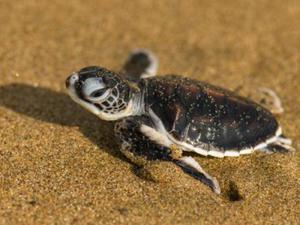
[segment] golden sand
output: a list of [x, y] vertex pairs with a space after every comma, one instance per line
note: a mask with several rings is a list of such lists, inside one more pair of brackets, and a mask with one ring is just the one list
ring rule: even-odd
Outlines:
[[[300, 224], [300, 188], [299, 153], [300, 99], [299, 95], [300, 73], [300, 2], [296, 0], [259, 0], [155, 1], [89, 0], [82, 1], [74, 0], [67, 4], [59, 0], [53, 1], [24, 0], [17, 1], [1, 0], [0, 5], [0, 213], [0, 224], [193, 224]], [[242, 93], [253, 90], [260, 86], [272, 87], [282, 99], [286, 112], [279, 119], [287, 136], [294, 140], [295, 154], [282, 155], [278, 154], [268, 155], [258, 153], [238, 158], [215, 159], [194, 156], [207, 171], [219, 180], [222, 191], [220, 197], [213, 193], [204, 185], [185, 174], [176, 166], [167, 162], [152, 163], [141, 169], [134, 167], [119, 152], [114, 137], [111, 123], [101, 121], [72, 102], [65, 93], [64, 82], [67, 75], [87, 65], [101, 65], [118, 71], [130, 49], [141, 47], [153, 50], [160, 59], [160, 74], [176, 73], [202, 80], [231, 89], [243, 86]]]

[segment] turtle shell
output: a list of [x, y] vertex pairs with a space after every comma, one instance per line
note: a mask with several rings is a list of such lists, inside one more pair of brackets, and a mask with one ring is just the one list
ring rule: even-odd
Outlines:
[[251, 148], [265, 141], [274, 136], [279, 127], [277, 122], [273, 115], [269, 111], [258, 104], [246, 98], [239, 96], [232, 92], [203, 82], [174, 75], [167, 75], [165, 76], [148, 78], [141, 81], [140, 85], [144, 92], [145, 108], [149, 113], [150, 109], [161, 121], [166, 131], [179, 142], [189, 144], [195, 147], [200, 147], [205, 149], [214, 148], [218, 151], [235, 150], [239, 150], [247, 148]]

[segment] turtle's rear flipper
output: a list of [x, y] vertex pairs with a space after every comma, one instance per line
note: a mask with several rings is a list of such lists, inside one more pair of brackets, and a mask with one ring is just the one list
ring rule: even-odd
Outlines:
[[191, 157], [183, 157], [178, 160], [175, 160], [175, 163], [182, 168], [182, 170], [186, 173], [190, 175], [196, 179], [200, 181], [211, 188], [215, 193], [220, 194], [220, 187], [217, 180], [213, 177], [206, 173], [195, 159]]
[[285, 135], [281, 135], [277, 137], [276, 141], [273, 142], [267, 145], [265, 148], [261, 149], [262, 152], [269, 153], [286, 153], [295, 151], [295, 150], [292, 145], [292, 141], [284, 136]]
[[148, 50], [142, 49], [136, 49], [130, 53], [123, 67], [122, 72], [127, 80], [134, 82], [138, 82], [141, 78], [151, 77], [156, 75], [158, 66], [158, 60], [154, 54]]
[[[279, 96], [278, 96], [276, 92], [269, 88], [264, 87], [260, 87], [258, 88], [253, 90], [248, 93], [247, 97], [255, 101], [266, 108], [272, 113], [276, 115], [279, 115], [283, 113], [284, 111], [284, 107], [283, 109], [282, 103]], [[239, 93], [243, 88], [243, 86], [239, 86], [233, 90], [235, 93]]]
[[261, 87], [258, 89], [259, 97], [259, 103], [270, 110], [273, 114], [282, 114], [284, 111], [281, 101], [278, 95], [271, 89], [265, 87]]

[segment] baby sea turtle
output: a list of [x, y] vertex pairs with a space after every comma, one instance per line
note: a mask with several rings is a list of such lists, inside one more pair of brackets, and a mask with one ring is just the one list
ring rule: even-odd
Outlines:
[[[146, 50], [136, 50], [130, 54], [121, 72], [116, 73], [101, 67], [94, 66], [86, 67], [70, 75], [66, 81], [68, 92], [73, 100], [88, 110], [104, 120], [117, 120], [115, 127], [115, 133], [120, 141], [121, 152], [135, 164], [141, 165], [150, 160], [168, 160], [180, 166], [183, 170], [207, 185], [216, 193], [220, 193], [220, 188], [216, 179], [205, 172], [198, 163], [190, 156], [185, 156], [182, 152], [194, 152], [204, 156], [221, 157], [230, 156], [238, 156], [251, 153], [257, 150], [265, 152], [287, 152], [292, 150], [291, 141], [282, 134], [282, 130], [272, 113], [261, 105], [230, 91], [199, 81], [175, 75], [156, 76], [158, 61], [152, 53]], [[270, 96], [277, 107], [282, 107], [278, 98], [271, 90], [263, 90]]]

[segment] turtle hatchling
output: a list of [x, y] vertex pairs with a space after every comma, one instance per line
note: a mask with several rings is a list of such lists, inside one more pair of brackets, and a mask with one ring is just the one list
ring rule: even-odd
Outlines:
[[[293, 149], [291, 140], [285, 137], [280, 126], [272, 112], [282, 112], [281, 103], [277, 95], [271, 89], [262, 89], [266, 96], [260, 104], [241, 96], [236, 93], [204, 82], [175, 75], [156, 76], [158, 61], [154, 54], [147, 50], [137, 49], [131, 53], [125, 62], [123, 68], [120, 72], [114, 72], [102, 67], [92, 66], [83, 68], [77, 72], [72, 73], [66, 80], [66, 87], [71, 98], [76, 102], [103, 120], [115, 121], [115, 134], [120, 143], [120, 151], [134, 163], [140, 165], [151, 160], [164, 160], [172, 162], [181, 167], [183, 171], [207, 185], [216, 193], [220, 193], [220, 188], [216, 179], [205, 172], [196, 160], [185, 152], [193, 152], [201, 155], [221, 158], [226, 157], [234, 157], [252, 153], [256, 151], [285, 153]], [[264, 102], [272, 102], [273, 109], [265, 107]]]

